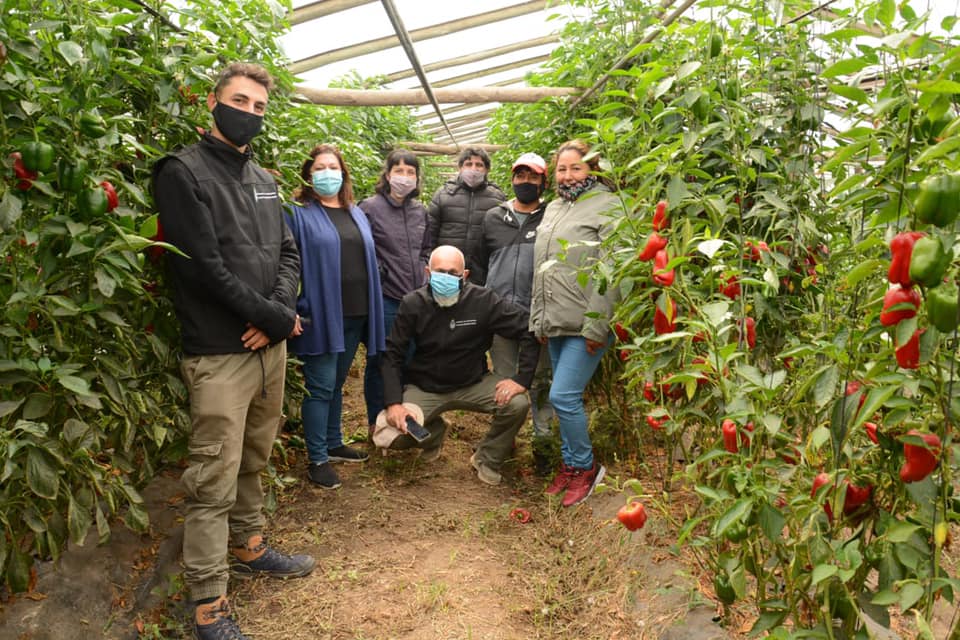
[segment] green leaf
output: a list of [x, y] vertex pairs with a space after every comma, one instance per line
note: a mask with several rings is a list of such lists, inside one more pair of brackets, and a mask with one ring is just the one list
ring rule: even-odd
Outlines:
[[124, 517], [124, 521], [127, 526], [134, 531], [141, 532], [147, 531], [149, 527], [149, 517], [147, 512], [140, 504], [130, 504]]
[[930, 93], [957, 94], [960, 93], [960, 82], [947, 79], [937, 79], [939, 80], [918, 83], [917, 88], [923, 92]]
[[54, 403], [52, 396], [49, 393], [31, 393], [27, 398], [22, 413], [22, 417], [27, 420], [34, 420], [46, 416], [53, 407]]
[[761, 528], [768, 540], [775, 542], [782, 537], [783, 530], [786, 520], [782, 512], [768, 503], [761, 504], [759, 515], [759, 521]]
[[930, 161], [951, 153], [956, 149], [960, 147], [960, 135], [950, 136], [933, 146], [927, 148], [917, 156], [912, 165], [916, 167], [925, 165]]
[[[23, 399], [13, 401], [0, 401], [0, 418], [4, 417], [11, 414], [19, 408], [24, 401]], [[1, 562], [0, 566], [2, 566]]]
[[831, 577], [837, 574], [839, 568], [835, 565], [825, 564], [821, 564], [814, 567], [811, 578], [811, 585], [815, 585], [826, 579]]
[[899, 605], [901, 610], [905, 611], [909, 609], [919, 601], [924, 596], [924, 588], [918, 583], [913, 580], [902, 585], [899, 593], [900, 599]]
[[0, 229], [8, 229], [21, 217], [22, 209], [22, 202], [10, 191], [6, 191], [0, 201]]
[[32, 556], [23, 552], [15, 546], [12, 548], [8, 566], [6, 572], [6, 580], [12, 593], [18, 593], [25, 592], [29, 588], [30, 576], [30, 570], [33, 563]]
[[92, 523], [92, 518], [89, 509], [82, 506], [70, 495], [68, 506], [68, 512], [67, 516], [69, 533], [71, 542], [77, 545], [82, 545], [85, 539], [87, 533]]
[[839, 379], [839, 370], [836, 365], [831, 365], [821, 372], [816, 381], [813, 391], [814, 401], [817, 408], [821, 408], [827, 404], [836, 392], [837, 386]]
[[27, 450], [26, 473], [27, 485], [34, 494], [42, 498], [53, 500], [58, 496], [59, 479], [50, 455], [38, 447], [32, 446]]
[[845, 85], [831, 85], [830, 90], [834, 93], [840, 96], [848, 99], [859, 104], [865, 104], [868, 100], [868, 94], [862, 89]]
[[100, 267], [95, 270], [95, 277], [98, 290], [107, 298], [111, 298], [116, 290], [117, 284], [116, 280]]
[[722, 537], [725, 533], [727, 529], [736, 523], [743, 522], [752, 510], [753, 504], [751, 498], [741, 498], [731, 507], [718, 518], [713, 529], [713, 535], [716, 537]]
[[705, 304], [700, 308], [700, 312], [709, 324], [715, 328], [719, 326], [726, 318], [729, 312], [730, 306], [728, 302], [717, 302], [713, 303]]
[[884, 606], [888, 606], [897, 602], [899, 599], [898, 595], [891, 590], [884, 589], [876, 593], [870, 601], [873, 604]]
[[898, 521], [890, 526], [885, 535], [890, 542], [895, 543], [903, 543], [910, 539], [910, 537], [921, 527], [906, 522]]
[[91, 391], [89, 383], [86, 379], [71, 375], [58, 375], [57, 380], [63, 387], [80, 395], [90, 395]]
[[838, 61], [823, 71], [820, 76], [831, 78], [843, 75], [849, 75], [857, 72], [865, 68], [870, 64], [866, 59], [860, 58], [853, 58]]
[[896, 16], [896, 5], [894, 0], [879, 0], [877, 7], [877, 18], [884, 26], [891, 27]]
[[846, 283], [848, 287], [854, 287], [867, 277], [875, 274], [883, 268], [887, 263], [887, 261], [876, 259], [871, 259], [860, 263], [851, 269], [846, 276]]
[[63, 41], [57, 44], [57, 50], [71, 67], [83, 59], [83, 49], [78, 43], [71, 41]]

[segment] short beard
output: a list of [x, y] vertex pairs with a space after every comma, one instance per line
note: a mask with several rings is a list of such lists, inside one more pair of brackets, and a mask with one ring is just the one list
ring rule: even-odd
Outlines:
[[460, 292], [458, 292], [450, 296], [440, 296], [434, 293], [433, 297], [437, 304], [441, 307], [450, 307], [456, 304], [459, 298]]

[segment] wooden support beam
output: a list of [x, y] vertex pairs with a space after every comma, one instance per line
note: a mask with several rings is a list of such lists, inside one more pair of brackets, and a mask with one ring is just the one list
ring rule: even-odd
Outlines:
[[[399, 142], [398, 146], [402, 147], [420, 155], [455, 155], [459, 153], [461, 149], [458, 145], [448, 145], [432, 143], [412, 142], [409, 141], [405, 142]], [[504, 145], [480, 144], [471, 145], [481, 148], [489, 153], [493, 153], [506, 148]]]
[[433, 87], [440, 88], [455, 85], [467, 81], [510, 70], [544, 62], [550, 58], [550, 54], [545, 54], [486, 68], [431, 83]]
[[[413, 42], [429, 39], [531, 13], [543, 10], [546, 5], [546, 0], [530, 0], [522, 3], [414, 30], [409, 32], [410, 37]], [[325, 52], [293, 62], [288, 66], [288, 70], [295, 75], [305, 72], [323, 65], [391, 48], [399, 45], [399, 39], [395, 34]]]
[[359, 6], [377, 1], [375, 0], [319, 0], [293, 10], [289, 15], [289, 22], [292, 26]]
[[[487, 119], [496, 111], [495, 107], [455, 118], [447, 119], [447, 124], [452, 127]], [[425, 132], [434, 129], [441, 130], [444, 128], [440, 122], [423, 123], [422, 128]]]
[[[301, 86], [295, 89], [296, 93], [310, 102], [317, 104], [340, 106], [401, 106], [430, 104], [424, 90], [362, 90], [340, 89], [315, 89]], [[566, 87], [477, 87], [473, 88], [438, 89], [433, 92], [440, 103], [464, 103], [479, 104], [491, 102], [510, 103], [533, 103], [545, 98], [573, 96], [581, 90], [576, 88]]]
[[[535, 47], [554, 43], [559, 41], [559, 35], [549, 35], [478, 52], [425, 65], [423, 70], [430, 72], [463, 65], [485, 60], [509, 53]], [[385, 76], [388, 83], [416, 76], [412, 69], [406, 69], [401, 71], [390, 73]]]

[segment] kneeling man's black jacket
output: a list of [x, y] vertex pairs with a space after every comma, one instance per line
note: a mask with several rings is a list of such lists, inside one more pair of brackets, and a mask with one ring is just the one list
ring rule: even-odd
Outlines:
[[[386, 356], [382, 367], [385, 405], [402, 402], [402, 383], [413, 384], [427, 392], [444, 393], [467, 387], [479, 381], [487, 370], [486, 357], [494, 335], [520, 341], [518, 373], [511, 379], [526, 388], [530, 387], [539, 356], [540, 345], [528, 329], [527, 314], [522, 308], [503, 299], [492, 290], [465, 282], [456, 305], [441, 308], [433, 298], [429, 284], [404, 296], [387, 342]], [[408, 344], [415, 343], [415, 352], [410, 362], [405, 365]]]

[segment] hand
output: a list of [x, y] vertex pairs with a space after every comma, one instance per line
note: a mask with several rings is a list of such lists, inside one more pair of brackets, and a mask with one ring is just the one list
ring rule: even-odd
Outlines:
[[526, 388], [511, 379], [503, 379], [496, 383], [494, 401], [499, 406], [504, 406], [509, 403], [514, 396], [526, 391]]
[[399, 430], [403, 433], [407, 433], [406, 422], [406, 418], [410, 413], [403, 404], [398, 403], [390, 405], [386, 408], [387, 414], [387, 423]]
[[537, 337], [537, 339], [540, 344], [540, 345], [545, 346], [548, 344], [548, 338], [544, 336], [540, 336], [542, 337]]
[[247, 330], [242, 334], [241, 338], [245, 348], [255, 351], [269, 345], [270, 341], [269, 337], [261, 330], [248, 323], [247, 326]]
[[605, 347], [603, 342], [594, 341], [587, 338], [584, 338], [586, 345], [586, 350], [589, 355], [595, 355], [597, 351]]
[[295, 337], [301, 335], [303, 332], [303, 328], [299, 314], [295, 315], [295, 324], [293, 329], [288, 337]]

